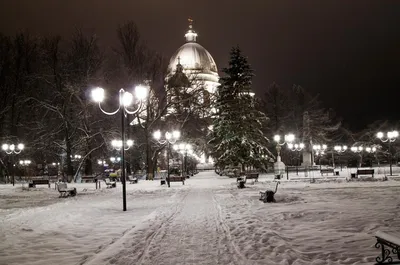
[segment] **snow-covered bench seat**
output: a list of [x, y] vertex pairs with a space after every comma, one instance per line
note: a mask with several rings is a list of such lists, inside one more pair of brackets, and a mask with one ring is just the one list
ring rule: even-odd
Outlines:
[[130, 184], [134, 184], [138, 183], [138, 178], [135, 176], [129, 176], [128, 179], [130, 182]]
[[[377, 240], [377, 242], [375, 245], [376, 248], [381, 248], [381, 255], [376, 258], [377, 263], [380, 264], [400, 264], [400, 235], [389, 234], [379, 231], [378, 231], [375, 236]], [[397, 255], [397, 257], [398, 261], [394, 263], [393, 259], [390, 254]]]
[[104, 179], [104, 180], [107, 186], [107, 188], [115, 188], [116, 186], [116, 182], [113, 182], [109, 180], [111, 179], [108, 178]]
[[77, 193], [76, 188], [68, 188], [66, 183], [60, 183], [56, 186], [58, 187], [59, 194], [60, 192], [60, 197], [65, 197], [63, 198], [70, 196], [76, 196]]

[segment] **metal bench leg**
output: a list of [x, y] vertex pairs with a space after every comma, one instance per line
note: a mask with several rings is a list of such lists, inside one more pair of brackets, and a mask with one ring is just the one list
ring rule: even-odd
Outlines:
[[389, 261], [387, 262], [390, 263], [394, 261], [390, 255], [391, 253], [389, 249], [385, 248], [384, 244], [377, 242], [375, 245], [376, 249], [377, 248], [381, 247], [381, 255], [383, 256], [378, 256], [376, 259], [377, 263], [380, 264], [384, 264], [385, 261]]

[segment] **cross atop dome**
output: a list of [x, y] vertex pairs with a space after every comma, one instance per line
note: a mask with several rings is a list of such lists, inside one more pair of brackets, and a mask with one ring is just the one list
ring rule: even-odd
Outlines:
[[197, 34], [193, 29], [193, 19], [189, 18], [188, 17], [189, 27], [189, 28], [186, 34], [185, 33], [186, 42], [196, 42]]
[[195, 21], [189, 17], [188, 19], [189, 25], [190, 30], [191, 29], [193, 25], [193, 21]]

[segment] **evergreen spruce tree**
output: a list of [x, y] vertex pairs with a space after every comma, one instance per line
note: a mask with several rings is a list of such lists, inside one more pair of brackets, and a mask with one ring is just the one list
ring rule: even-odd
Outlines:
[[240, 165], [243, 171], [246, 166], [254, 166], [260, 168], [264, 168], [266, 162], [265, 155], [270, 154], [266, 146], [269, 140], [263, 135], [262, 128], [268, 118], [264, 114], [255, 108], [255, 101], [252, 95], [251, 89], [253, 72], [246, 58], [242, 55], [241, 50], [237, 47], [233, 47], [230, 53], [230, 58], [229, 67], [222, 70], [227, 75], [219, 80], [221, 84], [218, 88], [215, 106], [217, 111], [213, 123], [213, 128], [212, 139], [210, 142], [212, 149], [212, 154], [216, 161], [217, 166], [223, 168], [227, 166], [235, 166]]

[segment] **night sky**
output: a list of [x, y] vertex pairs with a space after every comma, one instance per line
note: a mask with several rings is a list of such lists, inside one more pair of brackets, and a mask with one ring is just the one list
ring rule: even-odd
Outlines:
[[66, 1], [44, 0], [0, 0], [0, 31], [7, 34], [12, 34], [21, 29], [28, 29], [35, 33], [46, 34], [58, 34], [68, 38], [76, 26], [96, 33], [105, 47], [116, 43], [116, 26], [129, 20], [135, 21], [148, 45], [169, 58], [177, 48], [184, 44], [184, 34], [187, 28], [187, 19], [190, 15], [194, 20], [194, 28], [199, 34], [198, 40], [213, 56], [220, 70], [227, 65], [229, 49], [238, 44], [243, 50], [255, 70], [254, 89], [259, 94], [274, 81], [281, 86], [290, 87], [295, 83], [321, 95], [326, 107], [333, 107], [347, 125], [354, 129], [359, 129], [376, 119], [400, 120], [399, 90], [400, 86], [400, 1], [378, 0], [374, 1], [338, 0], [318, 0], [314, 1], [296, 0], [290, 1], [244, 0], [205, 0], [199, 1], [167, 0], [70, 0]]

